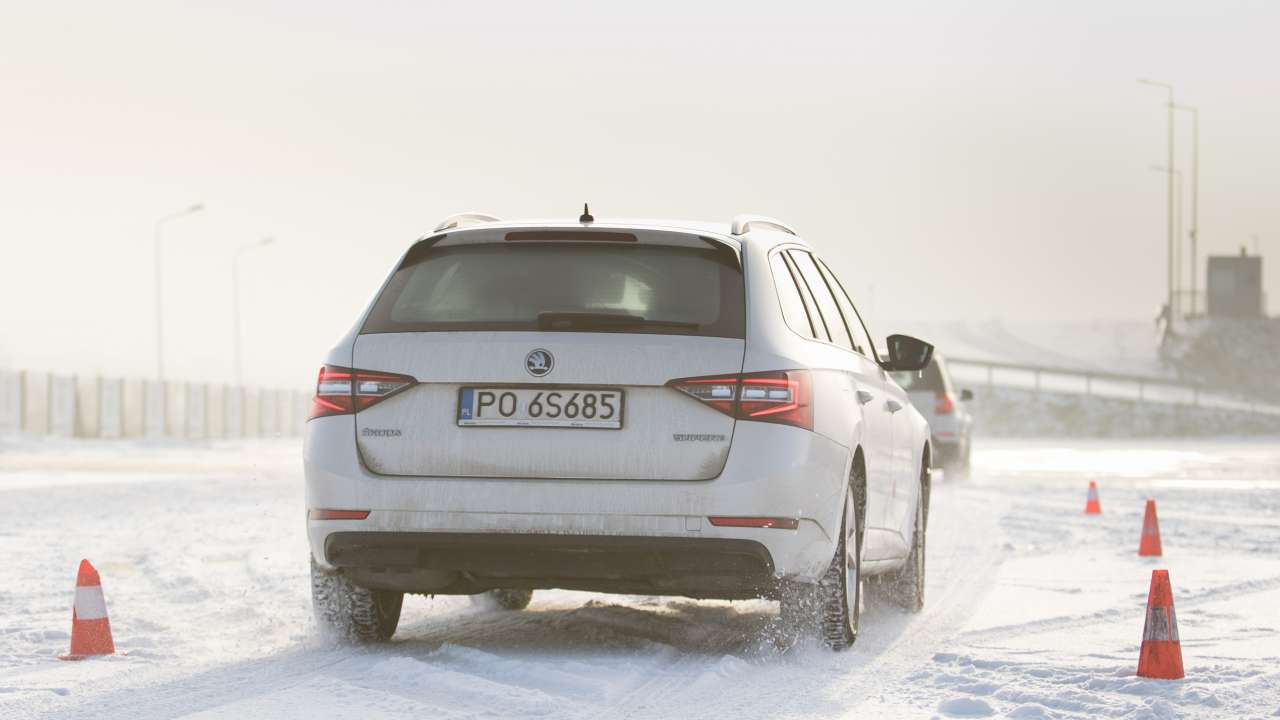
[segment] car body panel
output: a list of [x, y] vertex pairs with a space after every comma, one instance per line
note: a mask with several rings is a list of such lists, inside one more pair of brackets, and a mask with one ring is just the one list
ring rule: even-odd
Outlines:
[[[307, 507], [370, 510], [369, 518], [353, 521], [308, 519], [308, 532], [316, 562], [329, 568], [323, 551], [326, 535], [338, 531], [510, 532], [631, 536], [638, 535], [743, 538], [761, 541], [769, 550], [775, 565], [790, 575], [816, 579], [827, 565], [839, 526], [845, 482], [842, 473], [827, 472], [830, 467], [848, 468], [849, 449], [820, 436], [797, 428], [761, 423], [742, 423], [735, 440], [749, 447], [771, 447], [771, 453], [731, 453], [724, 471], [714, 480], [696, 482], [612, 481], [573, 479], [523, 479], [380, 476], [368, 470], [362, 463], [351, 440], [356, 426], [353, 415], [311, 419], [304, 446]], [[800, 518], [798, 530], [715, 527], [706, 519], [712, 516], [781, 516]]]
[[[738, 373], [742, 367], [743, 339], [637, 334], [574, 332], [427, 332], [360, 335], [355, 344], [354, 366], [413, 376], [419, 384], [357, 415], [355, 437], [367, 465], [378, 473], [392, 475], [440, 475], [486, 477], [535, 477], [684, 480], [710, 479], [721, 472], [733, 436], [735, 420], [666, 385], [675, 378]], [[508, 385], [571, 392], [585, 388], [613, 388], [625, 392], [620, 429], [461, 427], [456, 423], [460, 388], [467, 386], [495, 387]], [[550, 352], [555, 361], [550, 373], [536, 378], [525, 371], [526, 356], [536, 348]]]

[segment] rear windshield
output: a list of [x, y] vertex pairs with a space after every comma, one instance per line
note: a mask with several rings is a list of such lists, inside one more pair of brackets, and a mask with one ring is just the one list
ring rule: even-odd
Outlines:
[[620, 332], [691, 335], [744, 338], [745, 314], [743, 279], [736, 252], [712, 242], [703, 247], [621, 243], [497, 243], [433, 247], [423, 244], [411, 251], [376, 302], [361, 332], [368, 333], [431, 331], [519, 331]]
[[932, 361], [922, 372], [896, 372], [892, 374], [897, 383], [906, 391], [926, 391], [940, 392], [946, 390], [941, 370], [936, 361]]

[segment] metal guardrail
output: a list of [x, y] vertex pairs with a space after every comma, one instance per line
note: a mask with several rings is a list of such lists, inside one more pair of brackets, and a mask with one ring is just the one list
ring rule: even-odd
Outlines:
[[[1208, 391], [1203, 385], [1162, 377], [1041, 365], [1026, 364], [952, 357], [948, 356], [945, 361], [953, 376], [983, 383], [990, 388], [996, 386], [1085, 395], [1129, 399], [1145, 402], [1184, 405], [1240, 411], [1266, 415], [1280, 415], [1280, 406]], [[976, 376], [965, 369], [981, 371]]]

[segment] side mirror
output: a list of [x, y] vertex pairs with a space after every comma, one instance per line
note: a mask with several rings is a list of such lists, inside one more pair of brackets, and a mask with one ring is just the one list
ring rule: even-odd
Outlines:
[[934, 348], [931, 344], [910, 336], [896, 334], [888, 336], [887, 345], [889, 360], [880, 364], [884, 369], [890, 371], [909, 371], [916, 372], [924, 370], [929, 364], [932, 359]]
[[974, 394], [971, 390], [967, 389], [962, 389], [960, 396], [961, 401], [970, 401], [974, 399]]

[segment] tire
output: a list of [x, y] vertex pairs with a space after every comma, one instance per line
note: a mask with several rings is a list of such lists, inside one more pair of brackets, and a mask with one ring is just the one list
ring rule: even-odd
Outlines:
[[910, 612], [917, 613], [923, 609], [925, 593], [926, 543], [930, 482], [927, 466], [921, 469], [920, 492], [917, 504], [911, 549], [904, 567], [885, 576], [884, 584], [888, 597], [893, 603]]
[[[860, 552], [862, 543], [863, 523], [852, 491], [846, 495], [845, 510], [837, 545], [831, 564], [817, 584], [793, 582], [785, 582], [780, 590], [780, 612], [783, 631], [788, 640], [816, 631], [826, 646], [835, 651], [846, 650], [855, 643], [859, 631], [862, 600], [862, 582], [860, 570]], [[854, 533], [847, 532], [850, 526], [855, 528]]]
[[477, 605], [489, 609], [494, 609], [514, 611], [525, 609], [529, 604], [533, 594], [533, 590], [523, 589], [499, 589], [471, 596], [473, 605]]
[[942, 465], [946, 480], [967, 480], [970, 475], [970, 443], [966, 441], [963, 445], [957, 446], [955, 454], [946, 460]]
[[341, 573], [327, 573], [321, 570], [311, 558], [311, 582], [313, 606], [318, 625], [325, 634], [340, 640], [359, 643], [385, 642], [391, 638], [398, 624], [405, 593], [370, 589], [356, 585]]

